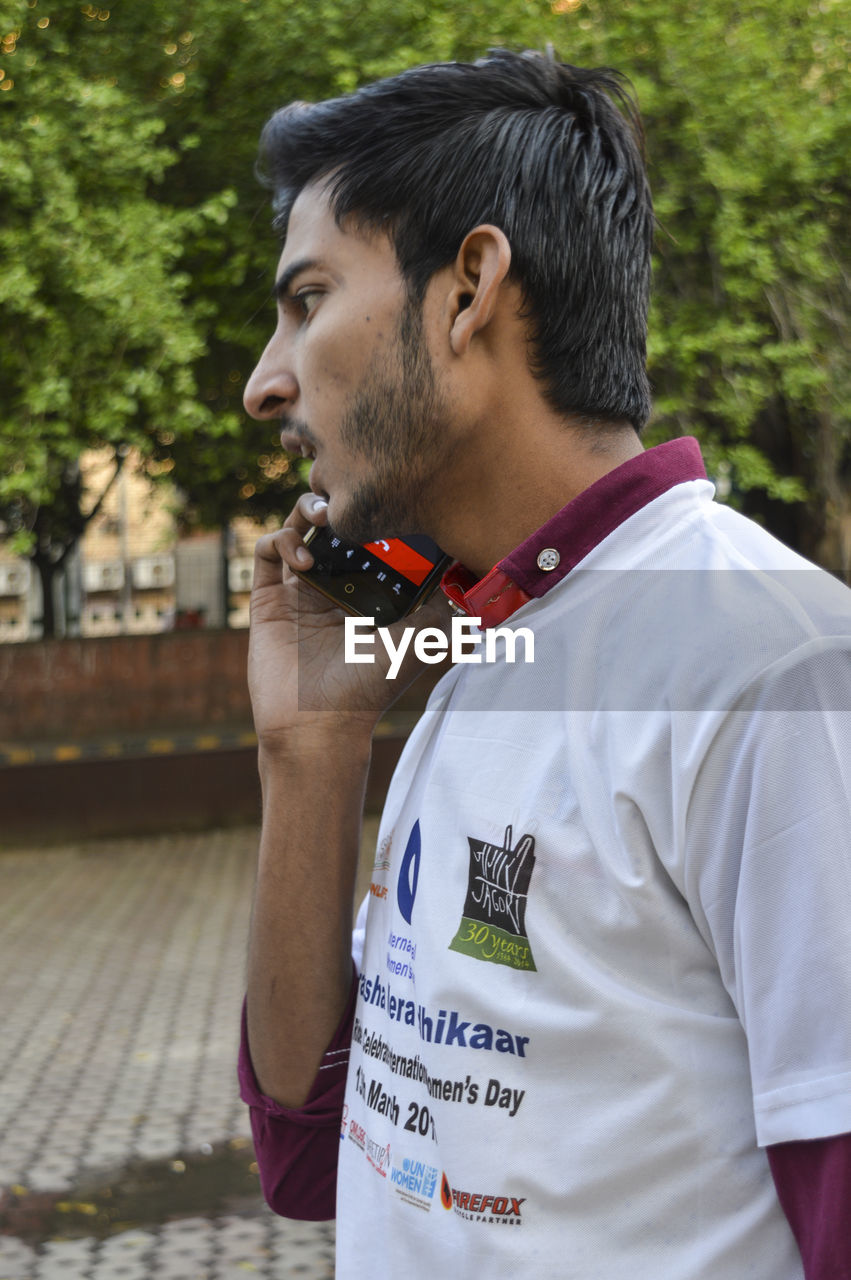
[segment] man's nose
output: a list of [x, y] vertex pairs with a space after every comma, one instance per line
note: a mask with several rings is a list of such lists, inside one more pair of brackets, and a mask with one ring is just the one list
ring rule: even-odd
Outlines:
[[243, 398], [245, 408], [249, 415], [257, 419], [269, 419], [280, 418], [285, 410], [294, 404], [298, 395], [298, 384], [285, 356], [284, 346], [277, 333], [269, 342], [246, 385]]

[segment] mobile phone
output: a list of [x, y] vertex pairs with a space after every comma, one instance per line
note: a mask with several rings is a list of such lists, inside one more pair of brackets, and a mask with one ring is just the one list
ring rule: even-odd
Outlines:
[[314, 557], [314, 565], [309, 569], [298, 572], [298, 576], [350, 613], [375, 619], [376, 626], [388, 625], [416, 610], [433, 591], [451, 560], [431, 539], [423, 535], [378, 540], [362, 545], [346, 541], [326, 526], [310, 529], [304, 540]]

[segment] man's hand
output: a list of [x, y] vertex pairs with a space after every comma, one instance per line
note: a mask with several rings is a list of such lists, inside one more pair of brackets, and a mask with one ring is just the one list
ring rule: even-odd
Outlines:
[[[302, 496], [281, 529], [258, 540], [251, 603], [251, 631], [249, 655], [249, 683], [256, 730], [262, 747], [271, 748], [294, 731], [325, 727], [326, 713], [333, 713], [337, 730], [346, 727], [340, 717], [354, 729], [371, 731], [383, 713], [423, 668], [414, 658], [407, 659], [395, 681], [385, 679], [390, 660], [382, 645], [376, 647], [374, 664], [347, 664], [344, 660], [344, 612], [296, 576], [294, 570], [309, 568], [314, 561], [302, 538], [312, 525], [327, 524], [327, 503], [311, 494]], [[448, 613], [439, 603], [424, 606], [415, 616], [415, 625], [446, 625]], [[397, 635], [412, 621], [406, 618], [389, 629]]]
[[[312, 494], [301, 497], [281, 530], [258, 541], [251, 604], [249, 683], [260, 749], [259, 764], [263, 795], [263, 826], [249, 948], [247, 1019], [252, 1060], [262, 1091], [288, 1106], [300, 1106], [309, 1092], [324, 1051], [338, 1025], [351, 984], [351, 926], [361, 818], [373, 729], [384, 711], [422, 668], [416, 657], [407, 657], [396, 680], [385, 680], [390, 658], [377, 645], [375, 664], [347, 664], [344, 659], [344, 613], [296, 576], [294, 570], [309, 568], [313, 558], [301, 539], [310, 527], [327, 523], [327, 505]], [[428, 605], [415, 615], [421, 625], [446, 625], [448, 610]]]

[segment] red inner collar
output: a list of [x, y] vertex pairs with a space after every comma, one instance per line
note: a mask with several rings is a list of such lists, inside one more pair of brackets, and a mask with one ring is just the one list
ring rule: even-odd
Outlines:
[[[532, 598], [540, 598], [567, 575], [588, 553], [624, 521], [673, 486], [691, 480], [707, 478], [698, 443], [693, 437], [681, 437], [647, 450], [610, 471], [579, 494], [479, 580], [458, 561], [445, 572], [440, 587], [458, 610], [481, 619], [482, 630], [502, 622]], [[557, 552], [557, 567], [548, 572], [539, 567], [538, 558], [544, 549]]]

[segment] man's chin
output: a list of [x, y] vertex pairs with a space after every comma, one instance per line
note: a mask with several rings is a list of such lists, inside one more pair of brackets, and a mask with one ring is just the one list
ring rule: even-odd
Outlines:
[[376, 528], [373, 522], [354, 512], [345, 503], [335, 502], [331, 498], [328, 505], [328, 523], [336, 535], [349, 542], [357, 544], [365, 544], [383, 535]]
[[[399, 537], [414, 530], [401, 527], [398, 513], [387, 509], [386, 505], [368, 501], [363, 497], [347, 501], [336, 500], [331, 496], [328, 507], [328, 522], [338, 536], [347, 541], [358, 544], [365, 544], [381, 538]], [[401, 525], [408, 523], [402, 520]]]

